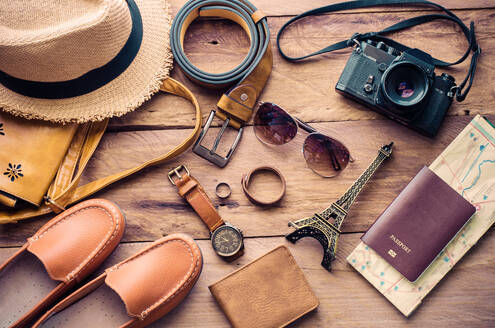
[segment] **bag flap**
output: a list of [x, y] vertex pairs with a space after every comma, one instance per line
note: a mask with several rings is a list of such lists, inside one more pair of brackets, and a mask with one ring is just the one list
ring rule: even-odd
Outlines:
[[21, 119], [0, 111], [0, 138], [1, 142], [0, 161], [0, 199], [0, 203], [7, 206], [14, 206], [17, 199], [21, 199], [32, 204], [39, 206], [54, 177], [78, 127], [76, 124], [58, 125], [42, 121]]

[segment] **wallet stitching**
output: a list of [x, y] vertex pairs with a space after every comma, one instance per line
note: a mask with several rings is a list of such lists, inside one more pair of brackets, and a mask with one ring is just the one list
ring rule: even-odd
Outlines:
[[[290, 253], [289, 260], [294, 268], [300, 270], [294, 270], [298, 273], [299, 279], [303, 280], [311, 295], [317, 300], [316, 304], [314, 304], [310, 305], [304, 314], [307, 313], [312, 310], [318, 306], [318, 299], [314, 293], [314, 292], [309, 284], [303, 271], [302, 270], [298, 265], [294, 257]], [[294, 317], [291, 322], [301, 316], [297, 316], [299, 317]]]
[[249, 267], [253, 264], [257, 262], [266, 256], [282, 248], [282, 249], [286, 249], [286, 247], [284, 246], [279, 246], [267, 253], [258, 258], [239, 269], [226, 276], [212, 285], [211, 287], [213, 287], [217, 285], [228, 278], [237, 274], [245, 269]]
[[[110, 230], [106, 233], [105, 237], [89, 255], [85, 259], [81, 264], [74, 269], [66, 276], [66, 280], [70, 281], [78, 277], [78, 276], [82, 271], [85, 268], [91, 263], [107, 248], [109, 244], [115, 237], [117, 233], [119, 227], [119, 223], [117, 220], [116, 224], [113, 217], [104, 207], [94, 206], [80, 208], [48, 228], [42, 233], [39, 235], [34, 236], [29, 239], [30, 243], [31, 244], [44, 236], [56, 227], [61, 223], [81, 212], [91, 209], [101, 209], [110, 219], [112, 224]], [[114, 230], [109, 239], [109, 236], [113, 229]], [[100, 245], [106, 240], [105, 244], [102, 246]], [[100, 248], [98, 252], [98, 248]], [[98, 201], [95, 202], [99, 203]]]
[[[129, 260], [120, 263], [109, 269], [108, 268], [108, 272], [116, 271], [123, 266], [145, 255], [153, 250], [166, 244], [172, 242], [179, 242], [184, 244], [191, 258], [191, 263], [188, 269], [188, 272], [191, 271], [189, 275], [185, 281], [183, 279], [177, 283], [177, 285], [171, 290], [176, 290], [171, 294], [163, 296], [154, 303], [149, 306], [143, 310], [139, 316], [141, 320], [145, 319], [149, 314], [152, 311], [157, 307], [166, 303], [170, 301], [180, 292], [188, 286], [189, 286], [192, 280], [196, 275], [197, 270], [199, 265], [199, 260], [196, 261], [195, 265], [193, 270], [191, 270], [193, 263], [193, 253], [192, 249], [189, 244], [182, 240], [178, 239], [174, 239], [172, 240], [168, 240], [158, 244], [139, 254], [135, 257]], [[182, 285], [179, 289], [178, 287], [182, 284]]]
[[292, 255], [285, 246], [281, 245], [272, 250], [264, 255], [251, 262], [243, 267], [232, 273], [210, 286], [210, 289], [221, 284], [225, 280], [243, 271], [253, 264], [257, 262], [262, 259], [268, 255], [277, 251], [282, 250], [286, 254], [289, 259], [289, 262], [292, 267], [298, 268], [300, 269], [295, 271], [298, 273], [299, 278], [303, 279], [311, 294], [316, 300], [316, 304], [312, 304], [306, 309], [302, 311], [302, 313], [289, 319], [282, 327], [292, 322], [313, 310], [318, 306], [318, 300], [310, 286], [305, 276]]

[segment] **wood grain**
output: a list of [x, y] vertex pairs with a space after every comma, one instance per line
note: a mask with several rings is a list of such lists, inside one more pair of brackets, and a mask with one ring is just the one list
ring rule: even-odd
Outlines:
[[[315, 312], [308, 314], [290, 327], [398, 327], [406, 325], [413, 327], [487, 327], [495, 325], [495, 317], [493, 313], [493, 298], [495, 287], [487, 282], [495, 280], [495, 254], [491, 251], [495, 245], [495, 239], [491, 230], [447, 276], [425, 300], [423, 305], [407, 320], [381, 295], [366, 281], [347, 264], [345, 258], [359, 242], [360, 233], [345, 234], [341, 236], [336, 260], [331, 274], [320, 266], [322, 253], [320, 245], [313, 239], [303, 239], [294, 245], [280, 237], [270, 238], [250, 238], [246, 240], [246, 253], [241, 258], [230, 264], [224, 262], [215, 255], [208, 240], [198, 241], [204, 257], [204, 266], [202, 275], [190, 294], [181, 305], [150, 327], [229, 327], [226, 319], [206, 287], [234, 270], [246, 264], [281, 244], [287, 245], [320, 301], [320, 305]], [[120, 246], [102, 266], [99, 271], [123, 260], [147, 245], [148, 243], [120, 244]], [[0, 263], [14, 252], [16, 248], [0, 249]]]
[[[117, 202], [128, 217], [124, 241], [102, 266], [101, 270], [130, 256], [153, 240], [174, 232], [186, 232], [196, 238], [204, 254], [205, 264], [201, 278], [185, 302], [152, 327], [228, 327], [228, 322], [208, 291], [208, 285], [281, 244], [288, 246], [321, 302], [318, 309], [290, 327], [480, 327], [495, 327], [495, 288], [492, 283], [495, 277], [495, 242], [493, 227], [426, 299], [423, 305], [407, 320], [388, 301], [346, 263], [345, 258], [357, 244], [361, 235], [422, 166], [430, 164], [478, 112], [495, 122], [495, 68], [494, 64], [495, 2], [491, 0], [436, 0], [452, 10], [466, 23], [474, 20], [478, 40], [483, 50], [472, 90], [464, 103], [454, 103], [438, 136], [433, 139], [423, 137], [335, 93], [334, 87], [349, 57], [350, 49], [299, 63], [289, 63], [281, 58], [273, 42], [281, 26], [293, 16], [313, 8], [339, 2], [339, 0], [251, 0], [268, 15], [274, 58], [273, 71], [260, 100], [277, 103], [294, 115], [313, 124], [317, 129], [344, 142], [356, 160], [337, 178], [325, 179], [314, 174], [306, 165], [300, 149], [306, 135], [303, 131], [290, 144], [280, 147], [266, 147], [256, 140], [252, 127], [248, 127], [233, 160], [225, 169], [219, 169], [189, 151], [174, 160], [127, 179], [96, 195]], [[109, 129], [82, 178], [88, 181], [135, 165], [165, 152], [184, 138], [194, 125], [192, 105], [181, 98], [160, 94], [131, 114], [111, 120]], [[394, 6], [370, 8], [303, 19], [285, 32], [281, 45], [291, 56], [308, 53], [349, 37], [356, 32], [376, 31], [405, 19], [433, 12], [425, 7]], [[332, 273], [321, 268], [321, 246], [314, 240], [305, 238], [293, 246], [282, 237], [291, 230], [286, 222], [308, 216], [327, 207], [346, 190], [374, 158], [379, 147], [391, 140], [395, 141], [394, 154], [379, 170], [357, 199], [344, 224]], [[246, 254], [231, 264], [224, 263], [212, 251], [207, 230], [193, 211], [178, 195], [166, 176], [170, 168], [185, 163], [202, 184], [224, 218], [242, 229], [246, 237]], [[224, 71], [240, 63], [249, 49], [249, 39], [238, 26], [226, 20], [203, 20], [192, 24], [186, 35], [185, 51], [194, 64], [210, 72]], [[448, 22], [434, 22], [391, 35], [396, 40], [412, 47], [418, 47], [438, 58], [452, 61], [461, 56], [467, 44], [459, 28]], [[252, 205], [241, 191], [240, 180], [243, 173], [260, 164], [274, 165], [282, 171], [288, 182], [287, 194], [278, 207], [262, 208]], [[11, 254], [53, 216], [46, 216], [17, 224], [0, 226], [0, 263]], [[203, 88], [190, 82], [176, 66], [171, 75], [186, 84], [198, 98], [204, 119], [215, 105], [223, 91]], [[277, 192], [278, 182], [272, 176], [260, 175], [251, 187], [258, 196], [269, 197]], [[231, 184], [232, 196], [223, 202], [214, 196], [215, 185], [221, 181]], [[467, 71], [467, 62], [446, 71], [461, 81]], [[187, 1], [171, 0], [172, 15]], [[228, 131], [228, 135], [221, 148], [224, 152], [233, 137], [233, 131]], [[218, 129], [212, 129], [205, 143], [210, 143]]]
[[[203, 186], [214, 202], [223, 218], [241, 228], [247, 237], [284, 235], [292, 230], [287, 226], [288, 221], [309, 216], [324, 209], [341, 196], [376, 156], [379, 148], [390, 141], [395, 141], [393, 157], [385, 162], [357, 199], [343, 226], [343, 231], [365, 231], [423, 165], [429, 165], [466, 125], [471, 120], [472, 116], [448, 117], [438, 136], [434, 139], [424, 137], [409, 129], [389, 120], [377, 120], [317, 123], [313, 126], [322, 132], [339, 139], [346, 144], [355, 160], [337, 178], [323, 178], [313, 173], [306, 165], [300, 149], [307, 133], [302, 132], [289, 144], [278, 147], [268, 147], [257, 140], [251, 127], [247, 128], [237, 151], [232, 160], [225, 169], [220, 169], [189, 151], [177, 159], [121, 182], [96, 195], [116, 202], [126, 213], [127, 225], [124, 241], [150, 241], [175, 231], [184, 231], [198, 238], [208, 238], [208, 230], [167, 179], [167, 172], [183, 162]], [[157, 130], [113, 133], [107, 133], [84, 173], [85, 182], [128, 168], [167, 150], [182, 140], [189, 130]], [[287, 194], [277, 207], [263, 208], [252, 205], [243, 193], [240, 184], [241, 176], [250, 169], [263, 164], [273, 165], [280, 169], [287, 181]], [[0, 226], [0, 245], [7, 246], [21, 245], [27, 237], [31, 236], [48, 218]], [[278, 194], [279, 183], [274, 179], [255, 183], [253, 192], [262, 197], [269, 197]], [[216, 184], [223, 181], [229, 183], [232, 189], [232, 196], [223, 202], [213, 195]], [[212, 135], [217, 134], [214, 128]]]
[[[343, 2], [339, 0], [313, 0], [309, 1], [287, 0], [273, 0], [269, 1], [259, 0], [250, 0], [251, 3], [259, 9], [264, 11], [268, 16], [296, 15], [308, 10], [336, 3]], [[433, 2], [435, 2], [449, 9], [483, 8], [494, 8], [494, 3], [490, 0], [472, 0], [468, 2], [460, 0], [438, 0]], [[388, 11], [413, 11], [417, 10], [417, 7], [407, 6], [391, 6], [386, 7], [379, 7], [365, 8], [352, 11], [353, 12]], [[175, 14], [188, 0], [173, 0], [170, 1], [173, 13]], [[343, 13], [347, 13], [350, 11], [343, 11]]]
[[[274, 62], [271, 76], [259, 100], [274, 102], [300, 118], [309, 122], [380, 119], [381, 116], [336, 93], [334, 88], [350, 55], [350, 48], [300, 63], [291, 63], [281, 58], [273, 41]], [[289, 55], [299, 55], [311, 52], [350, 37], [355, 32], [377, 31], [397, 22], [426, 12], [340, 15], [326, 15], [304, 19], [288, 29], [282, 40], [282, 47]], [[232, 68], [241, 62], [249, 47], [248, 38], [238, 26], [227, 21], [210, 20], [192, 25], [186, 36], [185, 50], [192, 63], [207, 71], [220, 72]], [[485, 10], [463, 10], [456, 12], [464, 22], [475, 21], [478, 41], [483, 49], [473, 87], [465, 101], [461, 103], [454, 102], [447, 115], [464, 115], [468, 113], [494, 114], [495, 109], [487, 104], [495, 102], [495, 67], [490, 59], [495, 56], [495, 46], [492, 41], [494, 30], [495, 9]], [[110, 128], [115, 131], [138, 129], [161, 129], [173, 127], [189, 127], [193, 125], [193, 110], [188, 102], [180, 98], [167, 95], [157, 95], [138, 110], [121, 118], [111, 119]], [[464, 53], [467, 43], [459, 29], [449, 22], [439, 21], [423, 25], [392, 35], [394, 39], [411, 47], [417, 47], [442, 60], [455, 61]], [[191, 89], [198, 99], [205, 119], [220, 97], [223, 90], [214, 90], [201, 87], [188, 80], [176, 65], [171, 76], [182, 81]], [[272, 40], [275, 40], [276, 34], [289, 17], [270, 17], [269, 22]], [[463, 63], [446, 71], [461, 82], [470, 64], [468, 60]]]

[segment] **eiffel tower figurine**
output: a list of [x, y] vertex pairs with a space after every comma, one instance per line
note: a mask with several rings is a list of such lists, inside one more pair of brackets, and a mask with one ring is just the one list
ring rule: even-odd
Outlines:
[[[312, 237], [318, 240], [324, 249], [324, 255], [321, 263], [324, 268], [331, 272], [331, 263], [335, 258], [337, 244], [337, 240], [341, 232], [340, 228], [346, 216], [351, 205], [359, 193], [383, 161], [391, 155], [392, 151], [393, 141], [391, 143], [382, 147], [374, 161], [369, 166], [346, 192], [342, 197], [332, 204], [320, 214], [316, 213], [311, 217], [301, 219], [294, 222], [289, 222], [289, 226], [293, 226], [296, 230], [286, 236], [286, 239], [294, 243], [301, 238], [306, 237]], [[332, 219], [333, 223], [328, 220]]]

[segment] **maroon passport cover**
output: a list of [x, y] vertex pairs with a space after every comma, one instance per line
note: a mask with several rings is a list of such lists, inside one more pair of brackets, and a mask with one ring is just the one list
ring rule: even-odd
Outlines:
[[410, 281], [415, 281], [426, 269], [435, 258], [465, 224], [475, 212], [474, 206], [459, 194], [433, 172], [426, 165], [410, 182], [361, 238], [362, 241], [374, 250]]

